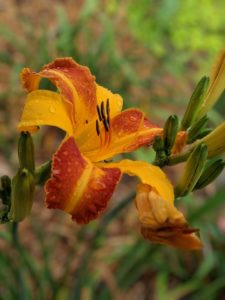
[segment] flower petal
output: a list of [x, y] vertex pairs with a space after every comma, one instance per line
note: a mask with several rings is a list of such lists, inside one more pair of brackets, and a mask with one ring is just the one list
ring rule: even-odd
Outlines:
[[73, 126], [70, 119], [63, 101], [60, 95], [54, 92], [42, 90], [38, 90], [32, 92], [28, 94], [23, 111], [18, 127], [19, 131], [24, 131], [35, 132], [38, 128], [38, 126], [45, 125], [55, 126], [62, 129], [70, 135], [73, 133]]
[[195, 229], [189, 228], [186, 220], [181, 212], [170, 202], [166, 201], [160, 196], [148, 185], [144, 184], [140, 184], [137, 189], [136, 204], [141, 224], [141, 232], [145, 239], [147, 239], [153, 242], [165, 244], [175, 247], [180, 248], [187, 250], [197, 250], [202, 248], [201, 242], [195, 234], [199, 230]]
[[142, 183], [149, 185], [155, 189], [162, 198], [169, 202], [173, 203], [174, 197], [173, 187], [172, 185], [164, 173], [160, 168], [147, 163], [143, 161], [122, 160], [122, 161], [117, 162], [113, 163], [106, 163], [104, 164], [100, 163], [96, 164], [100, 167], [104, 165], [104, 167], [111, 168], [116, 168], [120, 169], [122, 173], [126, 173], [131, 176], [138, 176], [140, 179]]
[[88, 68], [77, 63], [71, 58], [59, 58], [49, 64], [44, 66], [41, 72], [36, 73], [27, 68], [22, 71], [21, 76], [22, 81], [24, 88], [30, 92], [39, 88], [40, 78], [47, 78], [53, 82], [57, 87], [64, 98], [64, 100], [72, 104], [70, 114], [71, 120], [76, 128], [76, 134], [83, 130], [83, 126], [93, 118], [96, 114], [96, 107], [97, 103], [96, 96], [96, 89], [95, 78], [90, 72]]
[[64, 142], [53, 157], [52, 171], [51, 178], [47, 181], [45, 189], [46, 191], [46, 203], [49, 208], [57, 208], [65, 211], [71, 214], [73, 219], [77, 221], [77, 223], [84, 224], [98, 217], [101, 212], [105, 209], [120, 178], [121, 174], [120, 170], [117, 168], [99, 168], [95, 166], [87, 159], [82, 155], [76, 145], [74, 138], [70, 137]]
[[107, 99], [109, 99], [110, 111], [110, 115], [111, 117], [121, 112], [123, 104], [123, 100], [121, 96], [119, 94], [115, 94], [113, 93], [109, 90], [97, 84], [96, 87], [97, 104], [100, 105], [102, 101], [106, 104]]
[[122, 112], [111, 119], [110, 123], [110, 128], [108, 132], [104, 128], [103, 124], [100, 125], [100, 135], [98, 136], [94, 126], [92, 127], [92, 131], [89, 133], [91, 138], [85, 140], [84, 137], [78, 141], [79, 147], [84, 154], [93, 161], [99, 161], [107, 159], [117, 154], [125, 152], [129, 152], [134, 150], [144, 145], [149, 144], [153, 141], [156, 135], [162, 135], [162, 129], [157, 126], [153, 124], [145, 118], [144, 113], [136, 109], [129, 109]]

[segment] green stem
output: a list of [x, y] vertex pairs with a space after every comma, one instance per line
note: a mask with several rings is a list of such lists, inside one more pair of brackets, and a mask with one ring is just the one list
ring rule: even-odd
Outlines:
[[46, 181], [50, 178], [51, 170], [51, 166], [52, 162], [51, 160], [44, 163], [36, 169], [35, 174], [35, 181], [37, 185], [44, 185]]

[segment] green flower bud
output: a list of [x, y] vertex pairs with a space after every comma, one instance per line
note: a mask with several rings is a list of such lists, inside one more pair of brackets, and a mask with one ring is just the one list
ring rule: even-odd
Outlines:
[[207, 147], [208, 146], [204, 144], [200, 144], [193, 150], [188, 159], [186, 163], [184, 171], [175, 189], [175, 193], [177, 197], [185, 196], [186, 195], [192, 191], [200, 177], [203, 171], [207, 158], [208, 152]]
[[209, 111], [218, 100], [225, 89], [225, 49], [223, 49], [219, 55], [214, 66], [213, 65], [212, 73], [210, 77], [210, 84], [209, 86], [205, 97], [197, 116], [197, 118], [200, 118]]
[[207, 123], [208, 122], [208, 118], [206, 115], [204, 116], [200, 119], [194, 122], [190, 128], [189, 127], [188, 134], [188, 142], [189, 144], [193, 142], [197, 139], [198, 134], [200, 133]]
[[181, 123], [181, 130], [185, 130], [189, 128], [193, 123], [194, 122], [202, 104], [203, 100], [209, 84], [209, 77], [204, 76], [199, 82], [196, 87], [190, 99], [185, 113]]
[[171, 115], [167, 120], [164, 127], [164, 146], [166, 154], [169, 156], [171, 152], [171, 150], [175, 142], [177, 133], [178, 131], [178, 117], [175, 115]]
[[159, 136], [156, 136], [153, 143], [153, 149], [154, 149], [156, 153], [155, 164], [159, 166], [162, 166], [167, 159], [167, 155], [166, 155], [164, 147], [164, 143], [163, 139]]
[[12, 221], [19, 222], [23, 220], [28, 214], [29, 216], [32, 206], [35, 187], [35, 182], [33, 174], [28, 170], [24, 168], [23, 169], [19, 169], [19, 170], [16, 175], [12, 180], [12, 188], [11, 207], [10, 211], [8, 214], [8, 218]]
[[18, 153], [20, 168], [22, 169], [24, 168], [28, 170], [32, 173], [34, 173], [35, 168], [34, 155], [34, 147], [32, 138], [29, 132], [21, 132], [18, 144]]
[[220, 175], [223, 170], [225, 166], [225, 162], [223, 159], [219, 159], [215, 161], [207, 166], [203, 172], [194, 188], [195, 190], [204, 188], [206, 186], [212, 182]]
[[208, 157], [210, 158], [223, 154], [225, 151], [225, 122], [224, 122], [221, 124], [212, 131], [207, 135], [201, 139], [195, 142], [197, 143], [195, 144], [204, 143], [208, 146]]

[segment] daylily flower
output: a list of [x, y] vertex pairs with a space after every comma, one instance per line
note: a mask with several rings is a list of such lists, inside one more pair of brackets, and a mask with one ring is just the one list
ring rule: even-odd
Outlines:
[[[107, 163], [103, 161], [108, 159], [117, 154], [132, 151], [142, 146], [151, 144], [156, 135], [162, 135], [162, 129], [150, 122], [140, 110], [133, 108], [122, 111], [122, 101], [121, 97], [98, 85], [87, 67], [79, 65], [70, 58], [60, 58], [47, 65], [38, 73], [27, 68], [22, 71], [21, 76], [24, 88], [29, 91], [18, 128], [22, 131], [36, 132], [40, 125], [56, 126], [66, 132], [66, 136], [52, 159], [51, 177], [45, 185], [47, 207], [60, 209], [72, 215], [72, 219], [81, 224], [85, 224], [99, 216], [105, 209], [123, 173], [139, 177], [142, 183], [154, 191], [160, 198], [161, 202], [170, 203], [170, 207], [173, 207], [174, 194], [172, 185], [160, 168], [141, 161], [122, 160], [118, 162]], [[60, 93], [44, 90], [39, 90], [40, 78], [48, 78], [57, 88]], [[180, 236], [182, 240], [187, 238], [195, 243], [198, 239], [190, 232], [185, 232], [185, 237]], [[178, 213], [175, 208], [169, 211], [173, 220], [173, 212]], [[154, 214], [155, 207], [151, 206], [152, 214]], [[165, 243], [176, 246], [173, 242], [168, 243], [165, 239]], [[192, 248], [197, 248], [194, 244]]]

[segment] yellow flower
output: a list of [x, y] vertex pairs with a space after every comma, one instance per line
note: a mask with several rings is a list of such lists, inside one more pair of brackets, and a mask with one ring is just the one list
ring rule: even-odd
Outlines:
[[[121, 97], [98, 85], [87, 67], [79, 65], [70, 58], [60, 58], [47, 65], [38, 73], [27, 68], [22, 71], [21, 76], [23, 84], [28, 93], [20, 122], [18, 127], [20, 131], [36, 132], [40, 125], [56, 126], [66, 132], [65, 138], [52, 159], [51, 177], [45, 185], [47, 207], [60, 209], [72, 215], [72, 219], [81, 224], [85, 224], [99, 216], [105, 209], [120, 179], [123, 172], [133, 176], [138, 176], [143, 184], [154, 190], [166, 202], [173, 204], [174, 196], [173, 187], [161, 169], [142, 161], [123, 160], [115, 163], [109, 163], [101, 162], [117, 154], [132, 151], [153, 141], [155, 136], [162, 134], [162, 129], [150, 122], [145, 116], [143, 112], [134, 108], [122, 111], [122, 101]], [[59, 93], [39, 89], [39, 85], [42, 78], [48, 78], [57, 88]]]

